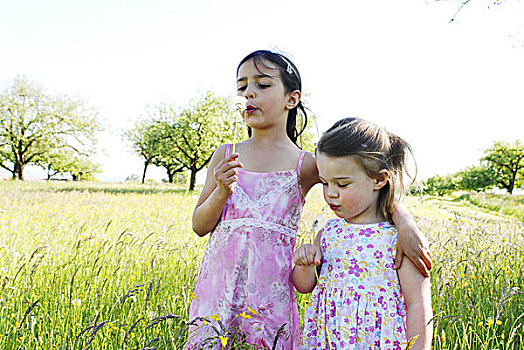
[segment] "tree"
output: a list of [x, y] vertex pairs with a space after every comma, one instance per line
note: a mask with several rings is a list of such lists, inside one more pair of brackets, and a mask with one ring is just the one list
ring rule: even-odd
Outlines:
[[423, 182], [423, 191], [428, 194], [442, 196], [454, 192], [457, 188], [454, 177], [451, 175], [443, 176], [437, 175], [430, 178]]
[[478, 192], [484, 191], [496, 185], [496, 175], [493, 170], [487, 167], [480, 165], [476, 166], [471, 166], [461, 171], [456, 174], [457, 180], [457, 185], [459, 189], [468, 191], [472, 190]]
[[160, 139], [159, 126], [157, 122], [151, 119], [137, 122], [134, 127], [126, 132], [125, 136], [131, 143], [132, 149], [144, 159], [144, 165], [141, 182], [144, 183], [147, 169], [149, 165], [153, 164], [155, 160], [160, 154]]
[[77, 181], [94, 180], [94, 174], [102, 172], [98, 163], [91, 162], [88, 158], [84, 156], [73, 158], [73, 161], [69, 165], [66, 170], [72, 177], [73, 181]]
[[[157, 121], [156, 127], [158, 140], [157, 148], [158, 150], [158, 156], [153, 159], [152, 162], [155, 166], [163, 167], [166, 171], [168, 178], [168, 182], [172, 184], [175, 183], [175, 174], [183, 172], [187, 170], [185, 166], [177, 158], [178, 151], [172, 140], [172, 123], [175, 120], [166, 119], [169, 115], [163, 115], [163, 119]], [[160, 109], [165, 110], [166, 105], [163, 105]]]
[[48, 155], [46, 158], [39, 161], [39, 165], [47, 171], [47, 178], [48, 182], [55, 175], [69, 173], [74, 181], [87, 180], [94, 179], [94, 174], [102, 172], [100, 164], [92, 162], [88, 158], [69, 149], [60, 149], [55, 153]]
[[23, 180], [24, 168], [28, 165], [37, 163], [59, 149], [70, 148], [81, 154], [87, 155], [92, 152], [95, 144], [95, 133], [101, 129], [95, 112], [86, 106], [82, 100], [62, 95], [54, 96], [45, 91], [42, 87], [22, 77], [16, 77], [13, 85], [4, 89], [0, 94], [0, 166], [12, 173], [13, 179]]
[[[173, 106], [165, 105], [158, 109], [158, 119], [164, 123], [166, 135], [173, 147], [173, 158], [190, 171], [189, 190], [194, 190], [197, 172], [207, 166], [215, 149], [220, 145], [227, 142], [238, 142], [247, 136], [246, 128], [241, 126], [240, 118], [230, 107], [228, 99], [216, 96], [209, 91], [203, 98], [191, 102], [187, 108], [178, 113]], [[237, 139], [233, 140], [235, 127], [237, 128], [236, 135]]]
[[486, 155], [481, 159], [487, 162], [488, 166], [494, 171], [497, 185], [507, 190], [511, 195], [515, 187], [520, 187], [524, 185], [524, 145], [518, 140], [513, 143], [510, 143], [502, 141], [494, 143], [492, 147], [484, 151]]
[[[457, 8], [455, 12], [449, 21], [450, 23], [455, 21], [458, 15], [465, 6], [469, 4], [473, 0], [458, 0]], [[484, 4], [489, 8], [492, 6], [498, 6], [500, 5], [505, 1], [501, 0], [486, 0], [482, 1], [475, 1], [475, 2]], [[446, 1], [448, 0], [434, 0], [434, 2], [441, 2]]]

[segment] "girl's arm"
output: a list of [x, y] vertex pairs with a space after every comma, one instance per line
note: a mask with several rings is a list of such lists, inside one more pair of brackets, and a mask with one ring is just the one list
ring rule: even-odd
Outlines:
[[315, 287], [317, 283], [317, 277], [316, 279], [315, 269], [321, 265], [322, 257], [320, 242], [321, 233], [320, 231], [315, 239], [315, 246], [308, 244], [303, 245], [296, 249], [293, 255], [293, 262], [295, 266], [292, 273], [292, 281], [296, 289], [301, 293], [310, 293]]
[[413, 337], [419, 335], [412, 349], [415, 350], [430, 350], [432, 341], [433, 329], [433, 323], [432, 321], [433, 315], [431, 303], [431, 289], [429, 277], [423, 277], [413, 263], [409, 259], [405, 259], [402, 265], [398, 270], [398, 274], [407, 310], [407, 331], [406, 333], [408, 341]]
[[300, 181], [304, 198], [309, 191], [315, 184], [320, 183], [320, 180], [318, 175], [318, 171], [315, 158], [313, 154], [309, 152], [307, 152], [304, 157], [301, 169], [300, 177]]
[[233, 192], [233, 183], [237, 181], [237, 168], [243, 165], [237, 161], [238, 154], [234, 153], [225, 158], [225, 145], [222, 145], [215, 151], [209, 164], [205, 183], [193, 213], [192, 222], [193, 231], [200, 236], [204, 236], [212, 230], [217, 224], [227, 201]]
[[429, 271], [432, 265], [432, 261], [431, 254], [429, 250], [429, 245], [427, 240], [418, 228], [413, 218], [404, 206], [398, 202], [393, 213], [393, 220], [398, 231], [398, 240], [395, 261], [395, 269], [397, 269], [401, 266], [404, 253], [411, 260], [422, 274], [422, 275], [429, 278]]

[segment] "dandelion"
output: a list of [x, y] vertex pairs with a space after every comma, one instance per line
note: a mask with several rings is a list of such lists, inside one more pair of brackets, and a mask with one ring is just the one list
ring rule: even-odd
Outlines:
[[[243, 97], [239, 96], [235, 96], [232, 100], [232, 107], [235, 111], [239, 113], [241, 118], [242, 118], [242, 113], [246, 108], [246, 99]], [[234, 126], [233, 133], [234, 131], [233, 138], [233, 148], [232, 152], [235, 153], [236, 137], [237, 122], [236, 113], [235, 115]]]
[[250, 314], [257, 315], [258, 315], [257, 311], [252, 309], [249, 307], [248, 306], [248, 310], [252, 313]]
[[215, 321], [219, 321], [220, 319], [220, 318], [218, 314], [214, 314], [214, 315], [209, 316], [209, 318]]
[[225, 348], [227, 344], [228, 340], [228, 337], [219, 336], [222, 347]]

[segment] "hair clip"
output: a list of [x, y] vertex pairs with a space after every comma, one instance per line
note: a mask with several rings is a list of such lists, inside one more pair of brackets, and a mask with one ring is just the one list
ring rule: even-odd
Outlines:
[[288, 73], [289, 74], [293, 74], [293, 69], [290, 63], [288, 63], [286, 70]]

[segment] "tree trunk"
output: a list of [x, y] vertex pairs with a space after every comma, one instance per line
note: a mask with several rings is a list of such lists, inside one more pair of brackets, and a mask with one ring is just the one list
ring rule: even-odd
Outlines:
[[23, 165], [19, 163], [15, 163], [14, 167], [13, 178], [13, 179], [24, 180], [23, 175], [24, 166]]
[[514, 189], [514, 188], [516, 177], [517, 172], [516, 171], [512, 172], [512, 176], [509, 185], [508, 190], [509, 194], [513, 194], [512, 193]]
[[141, 181], [143, 185], [145, 183], [145, 179], [147, 168], [149, 165], [149, 160], [147, 160], [146, 162], [145, 160], [144, 166], [142, 179]]
[[169, 183], [172, 184], [174, 183], [174, 174], [176, 173], [169, 171], [171, 170], [167, 170], [168, 180]]
[[192, 191], [193, 191], [195, 186], [196, 180], [196, 175], [197, 171], [195, 167], [191, 167], [190, 172], [191, 170], [190, 179], [190, 183], [189, 190]]

